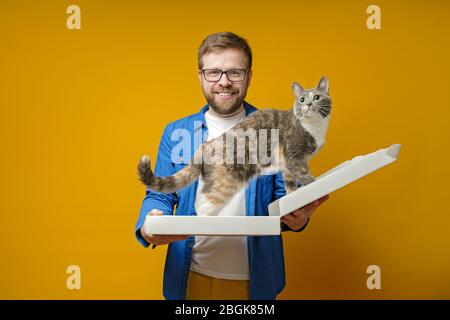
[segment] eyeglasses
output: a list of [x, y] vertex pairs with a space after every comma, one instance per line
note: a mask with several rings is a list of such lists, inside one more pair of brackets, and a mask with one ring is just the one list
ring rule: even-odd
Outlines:
[[204, 77], [207, 81], [212, 82], [216, 82], [220, 81], [221, 77], [225, 72], [228, 78], [230, 82], [238, 82], [243, 81], [244, 78], [248, 70], [244, 69], [232, 69], [224, 71], [217, 69], [205, 69], [201, 70]]

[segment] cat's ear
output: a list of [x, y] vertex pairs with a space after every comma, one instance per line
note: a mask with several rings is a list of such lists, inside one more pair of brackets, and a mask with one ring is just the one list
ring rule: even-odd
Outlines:
[[302, 95], [302, 94], [304, 91], [303, 87], [296, 82], [293, 82], [292, 87], [294, 94], [294, 95], [298, 97], [298, 96]]
[[327, 77], [325, 76], [323, 76], [320, 80], [318, 85], [317, 88], [322, 91], [326, 93], [328, 96], [329, 90], [329, 81]]

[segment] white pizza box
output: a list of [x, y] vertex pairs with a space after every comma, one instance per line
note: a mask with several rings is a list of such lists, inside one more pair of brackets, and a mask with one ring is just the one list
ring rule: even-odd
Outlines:
[[235, 236], [242, 235], [249, 235], [253, 236], [264, 235], [280, 235], [280, 217], [266, 216], [192, 216], [170, 215], [162, 216], [147, 216], [144, 226], [145, 231], [149, 234], [172, 235], [207, 235], [224, 236], [231, 235]]
[[366, 155], [358, 156], [344, 162], [316, 178], [316, 180], [308, 185], [300, 187], [295, 191], [276, 200], [268, 206], [269, 216], [183, 216], [179, 215], [147, 216], [144, 226], [147, 233], [152, 234], [185, 235], [203, 235], [230, 236], [247, 235], [251, 236], [276, 235], [280, 235], [280, 217], [285, 215], [314, 201], [391, 163], [396, 160], [400, 149], [400, 144], [395, 144], [389, 147]]
[[316, 178], [314, 182], [299, 188], [295, 191], [278, 199], [270, 204], [268, 208], [270, 216], [277, 216], [281, 217], [316, 200], [361, 178], [395, 161], [397, 158], [401, 144], [394, 144], [387, 148], [379, 150], [369, 154], [357, 156], [350, 160], [344, 162]]

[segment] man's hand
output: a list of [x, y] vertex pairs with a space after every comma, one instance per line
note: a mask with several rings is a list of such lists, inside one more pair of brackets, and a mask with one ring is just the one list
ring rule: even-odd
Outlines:
[[[149, 243], [155, 245], [162, 245], [181, 240], [187, 239], [190, 236], [186, 235], [157, 235], [147, 234], [144, 229], [144, 225], [140, 230], [142, 237]], [[163, 215], [163, 212], [159, 210], [155, 209], [152, 209], [148, 215]]]
[[299, 230], [305, 226], [309, 218], [319, 206], [329, 198], [328, 194], [317, 200], [286, 215], [281, 218], [281, 221], [291, 228], [293, 231]]

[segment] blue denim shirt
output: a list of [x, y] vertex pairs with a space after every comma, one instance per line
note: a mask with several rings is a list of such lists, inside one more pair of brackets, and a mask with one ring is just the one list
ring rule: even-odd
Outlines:
[[[247, 236], [250, 277], [249, 282], [249, 299], [275, 299], [285, 286], [285, 270], [282, 237], [281, 236]], [[166, 126], [160, 142], [154, 173], [158, 176], [170, 176], [183, 168], [189, 162], [181, 163], [173, 163], [172, 153], [181, 145], [191, 151], [189, 159], [193, 156], [196, 147], [206, 141], [207, 131], [204, 114], [208, 109], [208, 105], [204, 105], [200, 112], [170, 123]], [[165, 265], [163, 287], [163, 294], [166, 299], [185, 299], [193, 246], [196, 238], [193, 236], [187, 239], [170, 243], [168, 248]], [[152, 191], [147, 188], [135, 229], [135, 233], [138, 240], [144, 247], [150, 246], [141, 235], [140, 230], [148, 213], [153, 209], [161, 210], [166, 215], [172, 214], [176, 205], [176, 215], [196, 215], [194, 206], [198, 181], [198, 180], [174, 193], [168, 194]], [[286, 194], [281, 172], [273, 175], [264, 175], [250, 180], [245, 192], [246, 216], [268, 216], [268, 204]], [[246, 115], [258, 110], [244, 101]], [[290, 229], [285, 226], [282, 231]], [[189, 132], [188, 136], [182, 134]]]

